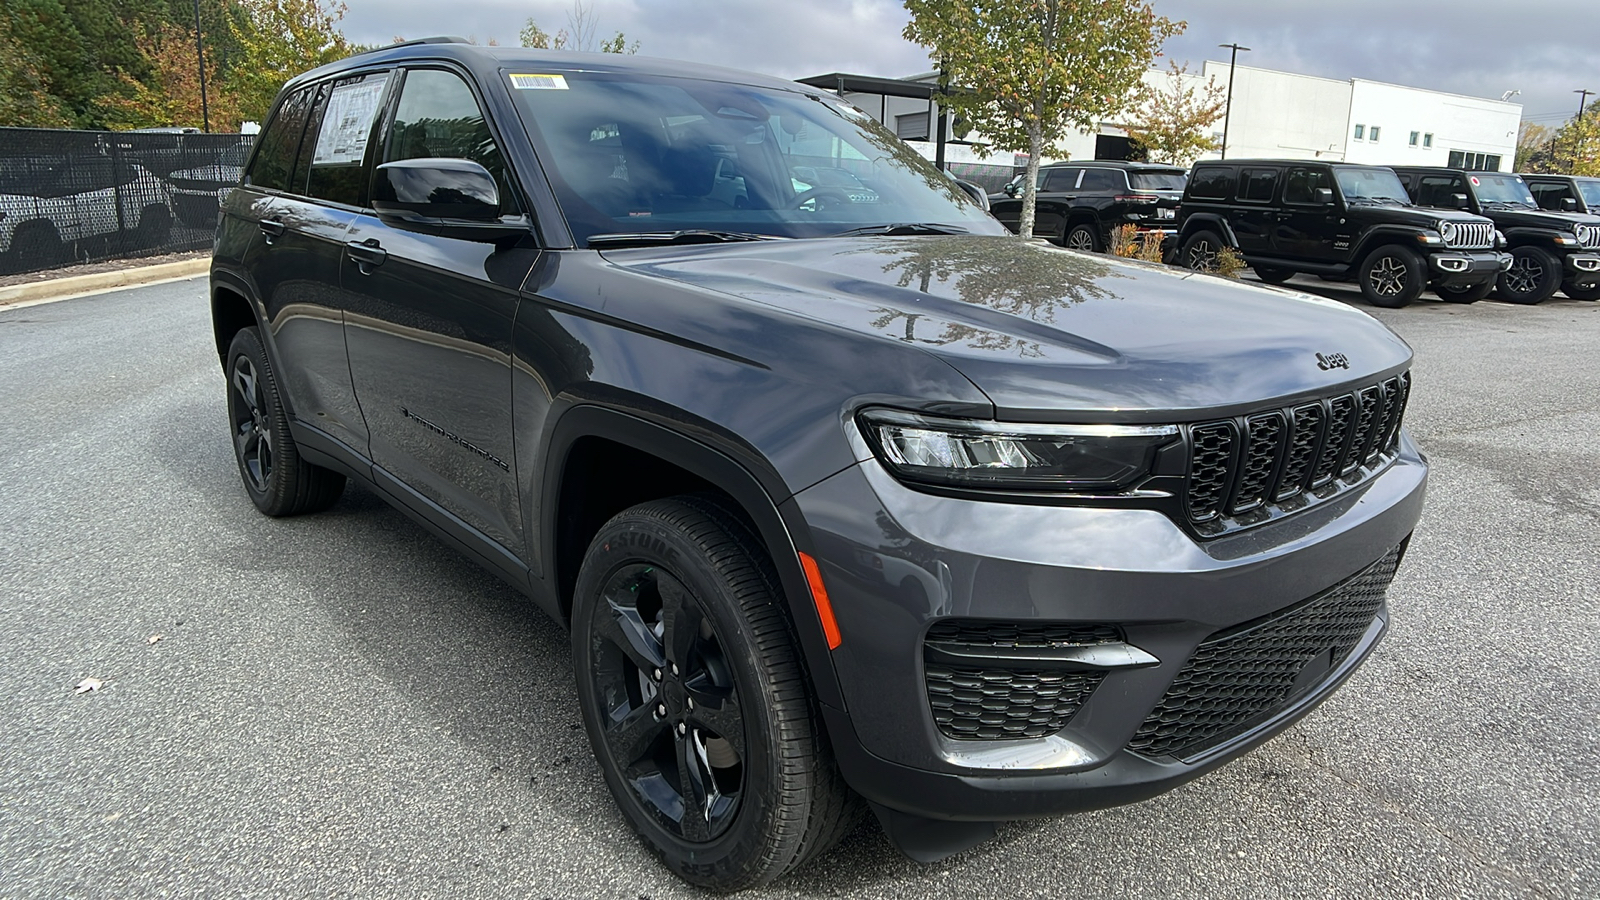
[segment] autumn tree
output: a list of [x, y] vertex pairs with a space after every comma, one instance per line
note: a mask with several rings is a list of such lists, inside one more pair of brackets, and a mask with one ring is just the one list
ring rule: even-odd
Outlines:
[[113, 129], [176, 126], [202, 127], [208, 117], [215, 131], [235, 131], [241, 122], [237, 97], [226, 80], [220, 79], [215, 49], [207, 45], [205, 57], [207, 89], [204, 104], [202, 100], [194, 31], [171, 23], [138, 37], [137, 44], [149, 67], [149, 72], [143, 80], [121, 72], [122, 90], [101, 100], [107, 125]]
[[1553, 128], [1524, 120], [1519, 127], [1517, 139], [1514, 171], [1523, 172], [1552, 173], [1556, 171], [1551, 146], [1551, 140], [1555, 132]]
[[261, 121], [267, 114], [277, 93], [288, 79], [302, 72], [350, 55], [356, 48], [347, 41], [338, 26], [346, 11], [344, 3], [319, 0], [241, 0], [245, 16], [231, 24], [232, 36], [240, 47], [240, 61], [230, 76], [230, 83], [237, 95], [238, 114], [247, 120]]
[[622, 32], [618, 31], [610, 39], [596, 40], [599, 24], [598, 17], [584, 0], [574, 0], [572, 7], [567, 14], [567, 27], [552, 34], [544, 30], [533, 17], [528, 18], [519, 36], [521, 46], [540, 49], [568, 50], [628, 54], [636, 54], [640, 46], [637, 39], [630, 44]]
[[72, 125], [69, 115], [61, 100], [50, 92], [40, 57], [13, 34], [10, 18], [0, 18], [0, 126], [14, 126], [63, 128]]
[[1123, 111], [1166, 38], [1181, 32], [1186, 25], [1155, 14], [1147, 0], [904, 0], [911, 17], [902, 36], [925, 47], [956, 90], [943, 98], [945, 106], [963, 117], [999, 150], [1028, 153], [1019, 233], [1031, 237], [1035, 213], [1037, 171], [1042, 155], [1062, 155], [1061, 141], [1074, 130], [1086, 130]]
[[1555, 171], [1581, 176], [1600, 176], [1600, 103], [1596, 103], [1580, 116], [1568, 121], [1553, 135]]
[[1175, 61], [1170, 61], [1165, 83], [1157, 87], [1142, 82], [1126, 128], [1129, 137], [1148, 153], [1150, 161], [1187, 167], [1201, 154], [1217, 149], [1221, 144], [1208, 136], [1208, 129], [1223, 115], [1224, 89], [1210, 80], [1201, 82]]

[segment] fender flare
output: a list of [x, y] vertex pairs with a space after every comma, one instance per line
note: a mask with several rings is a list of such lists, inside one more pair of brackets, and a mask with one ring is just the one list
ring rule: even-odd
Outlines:
[[1180, 248], [1192, 235], [1195, 231], [1207, 228], [1218, 231], [1228, 247], [1238, 249], [1238, 240], [1226, 217], [1213, 213], [1195, 213], [1183, 222], [1176, 242]]

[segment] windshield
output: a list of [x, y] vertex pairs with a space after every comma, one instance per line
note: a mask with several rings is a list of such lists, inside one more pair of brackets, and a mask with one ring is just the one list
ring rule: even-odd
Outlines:
[[1536, 207], [1537, 205], [1529, 189], [1520, 176], [1513, 175], [1482, 173], [1474, 173], [1469, 176], [1479, 203], [1508, 203]]
[[1591, 211], [1600, 210], [1600, 179], [1576, 179], [1575, 182], [1579, 192], [1584, 199], [1586, 205]]
[[1381, 202], [1390, 201], [1411, 205], [1406, 190], [1393, 170], [1379, 167], [1342, 167], [1335, 167], [1337, 181], [1347, 202], [1366, 201]]
[[575, 238], [582, 244], [592, 235], [700, 229], [786, 237], [817, 237], [872, 225], [932, 222], [983, 235], [1008, 232], [950, 179], [871, 118], [833, 98], [792, 91], [670, 77], [571, 71], [560, 74], [508, 75], [523, 121], [544, 163]]
[[1178, 172], [1128, 172], [1130, 186], [1132, 190], [1183, 191], [1186, 185], [1187, 177], [1186, 173]]

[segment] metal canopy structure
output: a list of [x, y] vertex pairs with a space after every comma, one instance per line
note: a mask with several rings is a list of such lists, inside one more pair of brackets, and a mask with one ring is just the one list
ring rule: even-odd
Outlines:
[[[962, 88], [941, 88], [939, 84], [934, 83], [840, 73], [832, 73], [798, 79], [798, 83], [829, 90], [841, 95], [847, 92], [878, 95], [882, 99], [879, 121], [886, 126], [886, 96], [927, 100], [929, 120], [931, 127], [936, 97], [941, 94], [960, 92]], [[935, 163], [940, 169], [945, 167], [946, 119], [941, 108], [936, 130]]]

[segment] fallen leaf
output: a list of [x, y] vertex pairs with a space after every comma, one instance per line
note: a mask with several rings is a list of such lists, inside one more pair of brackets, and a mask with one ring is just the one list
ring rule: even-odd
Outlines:
[[161, 634], [156, 634], [151, 636], [147, 640], [147, 644], [153, 645], [163, 640], [165, 635]]
[[105, 684], [101, 680], [93, 678], [84, 678], [76, 687], [75, 694], [79, 694], [98, 691]]

